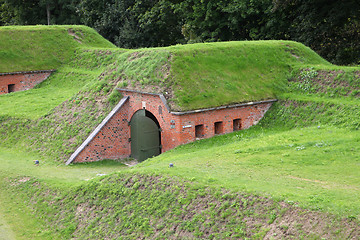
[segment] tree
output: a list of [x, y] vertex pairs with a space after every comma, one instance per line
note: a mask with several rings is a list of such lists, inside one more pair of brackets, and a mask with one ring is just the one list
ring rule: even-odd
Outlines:
[[[32, 25], [39, 24], [79, 24], [79, 18], [76, 13], [73, 0], [1, 0], [3, 4], [7, 8], [6, 10], [13, 13], [9, 19], [9, 16], [4, 24]], [[4, 15], [3, 10], [0, 14]]]
[[178, 19], [173, 12], [173, 7], [170, 2], [163, 0], [143, 0], [139, 1], [125, 0], [82, 0], [77, 10], [81, 18], [81, 22], [96, 29], [102, 35], [120, 47], [131, 48], [161, 46], [165, 46], [177, 43], [181, 37], [181, 26], [177, 23]]
[[360, 18], [360, 4], [355, 0], [344, 1], [334, 0], [319, 0], [315, 1], [305, 0], [297, 0], [293, 1], [287, 0], [278, 0], [274, 1], [272, 9], [268, 13], [266, 26], [261, 33], [261, 37], [265, 39], [289, 39], [301, 42], [318, 52], [321, 56], [334, 63], [341, 64], [360, 63], [360, 32], [359, 28]]

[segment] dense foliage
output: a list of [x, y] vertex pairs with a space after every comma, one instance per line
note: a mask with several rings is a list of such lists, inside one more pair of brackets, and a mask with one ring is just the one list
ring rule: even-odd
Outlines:
[[323, 0], [314, 1], [304, 0], [260, 0], [256, 1], [250, 0], [206, 0], [202, 1], [188, 0], [181, 1], [177, 0], [76, 0], [0, 0], [0, 25], [23, 24], [84, 24], [94, 28], [105, 37], [120, 47], [131, 48], [173, 45], [179, 43], [213, 41], [276, 39], [296, 40], [303, 43], [312, 48], [329, 61], [339, 64], [360, 64], [360, 6], [357, 0], [342, 1], [336, 0], [327, 1]]

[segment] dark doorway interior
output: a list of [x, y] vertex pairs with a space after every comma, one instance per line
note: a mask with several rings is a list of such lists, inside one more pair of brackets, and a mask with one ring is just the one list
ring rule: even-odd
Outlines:
[[15, 92], [15, 84], [9, 84], [8, 87], [8, 93]]

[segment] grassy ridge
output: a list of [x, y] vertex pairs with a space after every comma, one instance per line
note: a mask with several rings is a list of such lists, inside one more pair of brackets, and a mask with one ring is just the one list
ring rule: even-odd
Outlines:
[[115, 64], [110, 66], [105, 73], [109, 78], [119, 79], [119, 88], [142, 89], [149, 92], [155, 92], [164, 94], [173, 110], [187, 110], [211, 107], [243, 102], [275, 98], [283, 90], [290, 72], [294, 69], [311, 65], [331, 65], [311, 50], [298, 43], [286, 41], [253, 41], [249, 42], [230, 42], [194, 44], [154, 49], [147, 49], [133, 50], [118, 56]]
[[[120, 97], [114, 87], [137, 89], [142, 91], [163, 93], [174, 110], [183, 110], [209, 107], [241, 102], [273, 98], [286, 86], [285, 82], [292, 69], [309, 64], [329, 64], [305, 46], [293, 42], [281, 41], [260, 41], [252, 42], [208, 43], [153, 49], [128, 50], [112, 48], [84, 48], [73, 50], [72, 55], [68, 62], [59, 67], [57, 72], [34, 89], [0, 96], [0, 106], [2, 110], [0, 137], [3, 146], [17, 145], [23, 147], [36, 145], [36, 150], [50, 155], [57, 160], [65, 160], [83, 140], [116, 102]], [[62, 31], [67, 36], [74, 37], [66, 32], [67, 27], [53, 27]], [[47, 27], [39, 27], [41, 31], [45, 31]], [[74, 42], [78, 44], [79, 39], [75, 38]], [[31, 28], [23, 28], [29, 32]], [[30, 121], [17, 118], [31, 119]], [[80, 29], [77, 34], [81, 36]], [[88, 38], [84, 36], [84, 41]]]
[[104, 80], [101, 75], [102, 69], [112, 61], [112, 55], [101, 49], [78, 50], [70, 62], [71, 68], [63, 66], [53, 75], [34, 89], [27, 91], [14, 93], [0, 96], [0, 105], [3, 110], [0, 119], [1, 126], [0, 131], [1, 146], [13, 146], [39, 152], [47, 155], [47, 157], [57, 161], [66, 159], [74, 150], [102, 120], [103, 116], [107, 114], [120, 98], [118, 91], [114, 90], [116, 83]]
[[[150, 92], [155, 92], [164, 94], [173, 110], [186, 110], [212, 107], [229, 104], [275, 98], [284, 90], [288, 76], [292, 70], [310, 65], [330, 65], [309, 49], [299, 43], [284, 41], [234, 42], [197, 44], [154, 49], [127, 50], [121, 49], [89, 49], [90, 46], [109, 46], [97, 34], [90, 29], [79, 26], [52, 26], [46, 34], [47, 27], [41, 26], [34, 27], [20, 27], [18, 32], [13, 26], [1, 30], [6, 33], [1, 35], [18, 39], [27, 34], [30, 39], [34, 38], [39, 47], [34, 47], [31, 53], [20, 55], [25, 59], [13, 59], [4, 55], [5, 61], [1, 61], [8, 72], [12, 68], [11, 64], [16, 63], [18, 69], [27, 70], [26, 66], [21, 64], [32, 64], [35, 71], [45, 55], [43, 69], [54, 68], [55, 60], [58, 71], [36, 89], [0, 96], [0, 106], [3, 110], [1, 114], [13, 117], [24, 117], [36, 119], [45, 115], [51, 110], [62, 102], [73, 97], [79, 90], [86, 91], [94, 81], [100, 80], [99, 85], [105, 85], [110, 82], [115, 83], [116, 87], [135, 89]], [[30, 49], [18, 43], [19, 48], [10, 48], [3, 52], [19, 51], [23, 48]], [[47, 36], [60, 35], [55, 38], [64, 43], [50, 41]], [[8, 43], [12, 41], [4, 38], [3, 42]], [[77, 34], [81, 39], [72, 35]], [[66, 42], [70, 46], [63, 46]], [[43, 50], [44, 45], [49, 48]], [[81, 46], [83, 50], [76, 50]]]
[[53, 69], [57, 69], [61, 65], [68, 62], [73, 55], [75, 49], [80, 47], [84, 48], [89, 47], [105, 47], [110, 48], [115, 46], [103, 38], [92, 29], [84, 26], [18, 26], [14, 27], [10, 26], [0, 27], [0, 72], [8, 72]]
[[45, 81], [38, 85], [33, 89], [0, 96], [0, 107], [2, 111], [1, 115], [19, 118], [26, 118], [35, 120], [46, 115], [52, 110], [60, 104], [72, 98], [78, 98], [77, 93], [81, 91], [89, 91], [97, 86], [99, 81], [99, 77], [105, 67], [112, 62], [113, 55], [108, 55], [107, 50], [95, 49], [78, 49], [73, 55], [67, 65], [62, 66]]
[[[330, 127], [295, 129], [290, 131], [262, 129], [258, 127], [251, 130], [214, 138], [180, 147], [173, 151], [147, 161], [135, 169], [141, 172], [155, 172], [180, 176], [207, 184], [222, 186], [238, 191], [251, 192], [264, 195], [268, 195], [291, 202], [296, 202], [305, 208], [335, 213], [344, 217], [353, 216], [360, 216], [359, 187], [359, 158], [355, 156], [360, 150], [357, 146], [360, 138], [357, 132]], [[171, 162], [177, 167], [171, 170], [166, 167]]]
[[283, 91], [289, 74], [292, 69], [298, 65], [315, 64], [329, 64], [309, 49], [302, 45], [294, 42], [278, 41], [252, 41], [250, 42], [236, 42], [218, 43], [196, 44], [181, 48], [174, 48], [174, 58], [172, 66], [172, 72], [173, 76], [176, 80], [174, 90], [175, 96], [174, 102], [182, 109], [186, 110], [199, 108], [210, 107], [242, 102], [276, 98], [279, 93]]

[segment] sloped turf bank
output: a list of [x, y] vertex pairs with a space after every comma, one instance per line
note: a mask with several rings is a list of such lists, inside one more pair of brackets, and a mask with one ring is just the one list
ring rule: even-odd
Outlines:
[[116, 47], [111, 43], [102, 37], [95, 30], [85, 26], [77, 26], [65, 25], [59, 26], [55, 25], [51, 26], [44, 26], [39, 25], [35, 26], [0, 26], [0, 72], [32, 71], [37, 70], [57, 69], [63, 64], [68, 62], [73, 55], [74, 51], [79, 48], [94, 47], [104, 47], [111, 48]]
[[56, 161], [65, 160], [74, 150], [103, 119], [117, 103], [121, 97], [120, 93], [115, 89], [116, 83], [110, 79], [106, 79], [100, 74], [104, 65], [112, 61], [113, 56], [107, 50], [97, 49], [77, 50], [71, 62], [72, 68], [63, 67], [51, 77], [42, 83], [35, 89], [1, 96], [0, 106], [3, 111], [0, 117], [0, 145], [4, 147], [24, 149], [31, 151], [37, 151], [46, 159], [52, 159]]
[[134, 239], [138, 238], [155, 239], [194, 239], [198, 238], [213, 239], [240, 238], [262, 239], [271, 237], [286, 239], [296, 238], [315, 239], [321, 238], [334, 239], [349, 239], [360, 235], [358, 224], [355, 220], [342, 220], [328, 214], [308, 211], [285, 203], [262, 197], [207, 187], [191, 182], [183, 181], [178, 178], [153, 175], [119, 173], [92, 180], [65, 192], [52, 189], [37, 181], [28, 177], [20, 177], [13, 179], [8, 179], [5, 186], [11, 197], [22, 198], [25, 204], [31, 207], [39, 219], [39, 223], [47, 227], [46, 234], [50, 233], [54, 239]]
[[281, 128], [281, 129], [319, 125], [329, 125], [357, 130], [360, 128], [360, 68], [335, 67], [332, 69], [316, 69], [312, 68], [302, 69], [294, 72], [292, 77], [289, 79], [287, 91], [278, 96], [279, 101], [273, 105], [271, 109], [260, 123], [261, 126], [268, 128]]
[[119, 79], [119, 87], [131, 89], [164, 94], [171, 109], [177, 111], [182, 111], [221, 106], [230, 104], [275, 98], [278, 93], [283, 92], [290, 72], [295, 68], [318, 65], [332, 66], [310, 49], [299, 43], [288, 41], [242, 41], [240, 42], [226, 42], [179, 45], [163, 48], [142, 49], [130, 50], [116, 57], [113, 64], [103, 73], [114, 79]]

